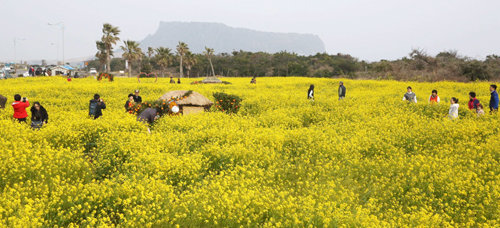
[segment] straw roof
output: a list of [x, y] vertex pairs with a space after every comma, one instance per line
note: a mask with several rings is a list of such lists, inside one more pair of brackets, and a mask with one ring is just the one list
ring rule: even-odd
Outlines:
[[[198, 93], [193, 91], [188, 97], [176, 102], [179, 105], [183, 105], [202, 106], [210, 106], [214, 103], [204, 96]], [[173, 97], [180, 97], [189, 91], [183, 90], [177, 90], [175, 91], [171, 91], [165, 94], [159, 99], [163, 100], [167, 100], [172, 98]]]

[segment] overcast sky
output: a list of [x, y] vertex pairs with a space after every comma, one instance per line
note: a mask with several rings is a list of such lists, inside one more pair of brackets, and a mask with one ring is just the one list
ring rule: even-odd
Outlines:
[[95, 41], [100, 39], [102, 23], [111, 23], [122, 30], [120, 37], [139, 41], [156, 31], [160, 21], [178, 21], [219, 22], [235, 27], [241, 27], [263, 31], [307, 33], [317, 34], [325, 42], [327, 53], [346, 53], [363, 60], [397, 59], [407, 55], [412, 48], [421, 48], [434, 55], [443, 50], [456, 50], [462, 55], [481, 59], [490, 54], [500, 54], [500, 0], [377, 0], [237, 0], [140, 0], [0, 0], [0, 61], [21, 60], [62, 59], [62, 41], [60, 28], [46, 24], [64, 22], [65, 28], [65, 60], [95, 55]]

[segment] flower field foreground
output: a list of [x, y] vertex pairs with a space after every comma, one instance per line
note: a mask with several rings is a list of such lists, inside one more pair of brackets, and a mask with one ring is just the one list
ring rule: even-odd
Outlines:
[[[337, 101], [338, 80], [310, 78], [259, 78], [257, 85], [249, 85], [249, 78], [229, 78], [230, 85], [189, 85], [192, 80], [184, 79], [182, 85], [168, 84], [168, 79], [143, 80], [116, 78], [114, 82], [79, 79], [68, 82], [62, 77], [9, 79], [0, 81], [0, 93], [12, 103], [14, 94], [18, 93], [42, 104], [49, 112], [49, 123], [38, 131], [14, 122], [10, 105], [0, 113], [0, 223], [4, 226], [34, 227], [109, 226], [161, 227], [266, 226], [328, 226], [398, 227], [413, 226], [498, 226], [500, 221], [500, 115], [479, 117], [467, 110], [468, 92], [475, 91], [484, 105], [489, 101], [489, 83], [408, 83], [392, 81], [361, 81], [343, 80], [347, 88], [346, 100]], [[136, 121], [135, 116], [126, 113], [123, 106], [129, 93], [140, 88], [143, 100], [154, 100], [170, 90], [194, 90], [213, 100], [213, 92], [222, 92], [243, 98], [238, 114], [211, 112], [186, 116], [164, 117], [157, 122], [149, 135], [147, 126]], [[88, 118], [88, 102], [98, 92], [107, 104], [103, 117], [95, 121]], [[459, 120], [451, 121], [446, 118], [451, 96], [459, 98]], [[410, 84], [420, 101], [415, 106], [401, 100]], [[426, 101], [432, 89], [438, 89], [442, 104], [430, 106]], [[315, 84], [315, 102], [308, 101], [305, 96], [310, 84]]]

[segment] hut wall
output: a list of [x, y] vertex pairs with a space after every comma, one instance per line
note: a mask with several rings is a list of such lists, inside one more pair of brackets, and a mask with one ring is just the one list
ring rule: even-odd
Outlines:
[[204, 107], [190, 106], [183, 106], [182, 109], [183, 115], [186, 115], [199, 113], [204, 112]]

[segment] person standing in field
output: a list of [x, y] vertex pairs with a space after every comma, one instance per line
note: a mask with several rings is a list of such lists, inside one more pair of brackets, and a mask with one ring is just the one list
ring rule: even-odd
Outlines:
[[429, 98], [428, 102], [431, 104], [436, 104], [440, 103], [440, 98], [437, 93], [438, 93], [437, 90], [432, 90], [432, 92]]
[[102, 112], [103, 109], [106, 109], [106, 106], [103, 100], [104, 99], [101, 99], [99, 94], [95, 94], [94, 97], [94, 99], [90, 100], [89, 109], [89, 116], [94, 118], [95, 119], [96, 119], [103, 115]]
[[134, 94], [129, 94], [128, 96], [128, 100], [126, 102], [124, 106], [127, 112], [131, 113], [136, 103], [135, 104], [134, 98]]
[[256, 76], [252, 77], [250, 84], [251, 83], [252, 84], [256, 84]]
[[497, 88], [498, 87], [494, 84], [493, 83], [490, 87], [491, 96], [489, 105], [490, 109], [490, 114], [496, 113], [498, 111], [499, 103], [499, 96], [496, 90]]
[[21, 100], [21, 96], [19, 94], [15, 94], [14, 98], [15, 102], [12, 105], [14, 112], [13, 117], [19, 121], [17, 122], [22, 122], [26, 123], [26, 119], [28, 116], [26, 109], [27, 108], [30, 106], [28, 99], [25, 97], [22, 98], [22, 102]]
[[480, 102], [476, 97], [476, 93], [474, 92], [470, 92], [469, 95], [469, 99], [470, 99], [468, 103], [468, 106], [469, 110], [476, 110], [477, 112], [477, 108], [480, 103]]
[[140, 90], [139, 92], [139, 90], [135, 90], [135, 93], [133, 98], [135, 103], [142, 103], [142, 97], [140, 96], [139, 95]]
[[452, 97], [450, 101], [451, 105], [450, 106], [449, 113], [449, 117], [450, 119], [454, 119], [458, 118], [458, 107], [459, 109], [458, 99], [454, 97]]
[[339, 83], [339, 92], [338, 90], [339, 100], [340, 100], [344, 99], [346, 94], [346, 88], [343, 83], [342, 81], [340, 82]]
[[33, 129], [37, 129], [41, 128], [44, 124], [47, 124], [48, 120], [48, 114], [45, 108], [38, 102], [34, 102], [32, 107], [31, 108], [31, 126]]
[[181, 84], [180, 78], [178, 78], [177, 83], [177, 84]]
[[171, 75], [170, 78], [170, 84], [175, 84], [175, 81]]
[[0, 109], [4, 109], [7, 102], [7, 97], [5, 97], [1, 95], [0, 96]]
[[307, 98], [313, 101], [314, 101], [314, 85], [311, 84], [309, 89], [308, 90], [307, 94]]
[[404, 94], [403, 101], [405, 101], [405, 100], [409, 102], [410, 103], [417, 103], [417, 98], [415, 93], [413, 92], [411, 87], [409, 85], [407, 88], [407, 93]]

